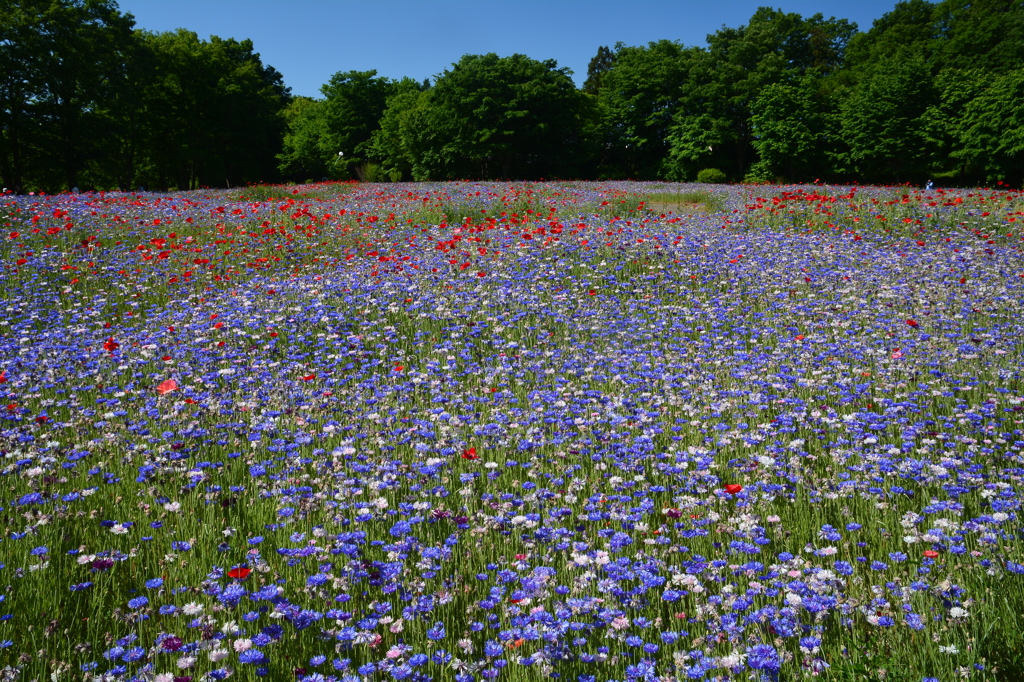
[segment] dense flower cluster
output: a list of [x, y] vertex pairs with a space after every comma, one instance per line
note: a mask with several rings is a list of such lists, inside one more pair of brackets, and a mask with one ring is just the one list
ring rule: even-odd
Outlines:
[[653, 188], [623, 182], [615, 185], [457, 185], [308, 188], [294, 200], [250, 203], [216, 193], [11, 198], [4, 209], [4, 317], [0, 324], [0, 507], [6, 524], [0, 548], [0, 646], [13, 674], [81, 676], [97, 680], [218, 680], [239, 674], [322, 681], [507, 679], [520, 674], [588, 680], [783, 679], [871, 662], [882, 648], [934, 646], [906, 672], [950, 679], [986, 669], [971, 639], [978, 614], [997, 608], [986, 589], [1024, 574], [1019, 521], [1024, 408], [1020, 371], [1024, 287], [1015, 225], [1020, 197], [991, 192], [929, 195], [867, 190], [731, 190], [724, 214], [615, 207]]

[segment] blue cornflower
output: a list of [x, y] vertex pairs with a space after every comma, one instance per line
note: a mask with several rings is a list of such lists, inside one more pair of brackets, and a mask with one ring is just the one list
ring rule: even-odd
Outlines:
[[132, 599], [128, 601], [128, 607], [133, 610], [137, 610], [142, 608], [146, 606], [149, 602], [148, 598], [144, 596], [140, 596]]
[[410, 533], [412, 529], [411, 524], [406, 521], [399, 521], [392, 526], [389, 530], [389, 534], [393, 537], [402, 537]]
[[162, 586], [164, 582], [162, 578], [153, 578], [145, 582], [145, 586], [149, 589], [154, 589], [158, 588]]
[[445, 627], [443, 622], [436, 622], [434, 626], [427, 630], [427, 638], [433, 641], [438, 641], [444, 639], [446, 635]]
[[126, 662], [134, 662], [144, 657], [147, 651], [142, 647], [133, 647], [122, 655], [122, 660]]
[[260, 664], [266, 662], [267, 659], [264, 653], [258, 649], [254, 648], [250, 648], [243, 652], [239, 656], [239, 662], [247, 664]]
[[35, 548], [30, 551], [30, 555], [35, 556], [40, 556], [48, 554], [48, 548], [45, 546], [40, 546]]
[[758, 670], [777, 671], [781, 664], [779, 654], [773, 646], [765, 644], [753, 646], [747, 650], [748, 655], [747, 662], [750, 667]]

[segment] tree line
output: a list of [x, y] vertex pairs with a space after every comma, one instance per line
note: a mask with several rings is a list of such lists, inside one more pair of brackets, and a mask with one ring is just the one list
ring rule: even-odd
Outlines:
[[388, 79], [372, 71], [339, 71], [321, 89], [322, 98], [293, 97], [279, 72], [263, 62], [249, 40], [200, 39], [192, 32], [151, 33], [141, 29], [110, 0], [0, 0], [0, 171], [5, 187], [38, 189], [233, 186], [262, 182], [358, 178], [363, 180], [522, 179], [555, 178], [696, 180], [698, 175], [750, 182], [854, 181], [864, 183], [938, 182], [963, 185], [1024, 182], [1024, 0], [904, 0], [862, 32], [850, 21], [759, 8], [745, 25], [711, 33], [703, 47], [665, 39], [640, 46], [601, 46], [590, 62], [584, 86], [577, 88], [568, 69], [522, 55], [466, 55], [430, 80]]

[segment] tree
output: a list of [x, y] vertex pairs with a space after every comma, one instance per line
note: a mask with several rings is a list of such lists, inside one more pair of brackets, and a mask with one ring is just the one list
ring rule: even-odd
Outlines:
[[149, 155], [153, 162], [149, 184], [166, 187], [172, 184], [182, 189], [203, 186], [232, 186], [273, 179], [277, 176], [276, 161], [284, 131], [284, 122], [279, 112], [290, 102], [290, 95], [279, 72], [263, 63], [250, 40], [239, 41], [211, 36], [209, 41], [201, 41], [195, 33], [181, 29], [173, 33], [145, 34], [144, 38], [154, 54], [156, 71], [147, 90], [146, 107], [149, 118]]
[[837, 157], [845, 174], [875, 181], [900, 182], [912, 179], [923, 179], [933, 158], [933, 150], [928, 141], [927, 110], [938, 102], [932, 79], [922, 59], [906, 61], [885, 61], [875, 65], [873, 71], [863, 78], [840, 106], [839, 119], [842, 140], [847, 148]]
[[872, 28], [865, 33], [859, 33], [851, 39], [848, 51], [847, 66], [855, 70], [867, 68], [881, 61], [892, 63], [905, 59], [920, 59], [927, 64], [931, 64], [937, 34], [934, 22], [935, 5], [927, 0], [900, 0], [892, 10], [873, 22]]
[[279, 168], [283, 173], [341, 178], [349, 177], [351, 172], [362, 168], [373, 153], [371, 139], [387, 106], [388, 97], [394, 92], [395, 83], [389, 79], [377, 76], [375, 70], [338, 72], [320, 89], [325, 98], [305, 104], [289, 115], [283, 150], [279, 157]]
[[600, 46], [596, 55], [589, 61], [587, 72], [587, 78], [583, 86], [583, 91], [589, 94], [595, 95], [599, 93], [602, 87], [604, 74], [611, 70], [615, 63], [616, 53], [606, 46]]
[[443, 163], [445, 174], [450, 177], [483, 177], [526, 178], [551, 177], [564, 168], [578, 137], [580, 98], [567, 68], [559, 68], [554, 60], [537, 61], [519, 54], [503, 58], [492, 53], [484, 55], [466, 55], [437, 78], [428, 98], [429, 107], [419, 112], [418, 117], [433, 128], [427, 135], [435, 136], [431, 144], [418, 143], [427, 156]]
[[792, 182], [827, 176], [830, 162], [826, 154], [831, 146], [828, 134], [829, 121], [823, 106], [827, 100], [819, 91], [820, 76], [808, 74], [798, 80], [770, 84], [763, 88], [751, 107], [751, 125], [753, 132], [753, 146], [759, 156], [758, 169], [762, 176], [757, 180], [774, 180], [780, 177]]
[[387, 99], [387, 106], [380, 120], [378, 129], [372, 133], [369, 155], [373, 160], [380, 163], [382, 171], [394, 182], [411, 177], [415, 179], [429, 179], [430, 172], [418, 166], [417, 139], [416, 131], [410, 127], [409, 122], [417, 109], [428, 104], [429, 96], [425, 94], [429, 87], [427, 83], [420, 84], [410, 78], [405, 78], [395, 84], [393, 94]]
[[754, 155], [754, 134], [751, 124], [751, 108], [765, 88], [772, 84], [794, 80], [811, 71], [821, 75], [828, 75], [838, 70], [844, 60], [846, 47], [857, 27], [846, 20], [824, 19], [819, 13], [807, 19], [767, 8], [759, 8], [747, 24], [736, 29], [724, 28], [708, 37], [709, 48], [694, 55], [668, 135], [668, 156], [661, 172], [672, 179], [690, 179], [701, 167], [716, 167], [729, 170], [734, 178], [743, 178]]
[[639, 47], [629, 47], [618, 43], [610, 70], [603, 73], [598, 99], [598, 104], [603, 123], [603, 152], [599, 162], [599, 171], [606, 176], [648, 179], [656, 177], [667, 149], [666, 139], [693, 61], [701, 50], [685, 47], [677, 42], [662, 40]]
[[990, 73], [1003, 73], [1024, 66], [1024, 4], [1019, 0], [944, 0], [935, 7], [933, 15], [936, 37], [934, 52], [938, 68], [977, 69]]
[[344, 165], [351, 167], [365, 162], [369, 155], [372, 134], [379, 126], [379, 122], [387, 105], [387, 99], [394, 91], [394, 83], [389, 79], [376, 76], [376, 70], [361, 72], [357, 71], [337, 72], [321, 90], [325, 97], [321, 111], [323, 133], [319, 143], [319, 149], [324, 158], [336, 158], [339, 151], [344, 152]]
[[988, 183], [1002, 181], [1017, 186], [1024, 180], [1024, 69], [1019, 69], [1002, 75], [964, 106], [963, 114], [956, 125], [957, 147], [950, 156], [962, 162]]
[[949, 68], [940, 72], [934, 80], [936, 100], [922, 115], [923, 128], [932, 157], [929, 172], [930, 177], [963, 182], [976, 182], [984, 179], [983, 170], [974, 163], [971, 155], [964, 156], [961, 152], [963, 145], [962, 135], [966, 107], [992, 85], [996, 75], [979, 69], [962, 70]]
[[282, 151], [277, 155], [279, 171], [286, 177], [298, 181], [325, 176], [332, 170], [330, 166], [337, 164], [338, 160], [325, 158], [319, 144], [325, 132], [321, 110], [324, 102], [307, 97], [296, 97], [281, 113], [286, 129], [282, 144]]
[[132, 43], [133, 17], [119, 13], [116, 4], [109, 0], [0, 0], [0, 127], [3, 131], [3, 169], [5, 183], [18, 187], [27, 180], [50, 187], [57, 186], [74, 187], [84, 167], [103, 152], [99, 127], [98, 105], [111, 93], [111, 74], [121, 61], [121, 48]]

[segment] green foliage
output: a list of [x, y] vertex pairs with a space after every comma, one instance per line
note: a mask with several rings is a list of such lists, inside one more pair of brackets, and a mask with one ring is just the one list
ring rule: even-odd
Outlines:
[[321, 89], [322, 99], [292, 98], [279, 72], [262, 62], [251, 41], [199, 37], [186, 29], [161, 34], [134, 29], [134, 19], [111, 0], [0, 0], [0, 182], [24, 190], [233, 187], [265, 182], [373, 177], [391, 180], [570, 177], [692, 180], [701, 169], [716, 168], [749, 182], [852, 180], [869, 183], [923, 182], [928, 176], [962, 184], [1023, 181], [1019, 71], [1024, 68], [1024, 3], [1019, 0], [900, 0], [864, 33], [847, 20], [759, 7], [744, 26], [720, 28], [699, 48], [664, 39], [641, 46], [600, 46], [588, 65], [586, 82], [577, 90], [566, 68], [524, 56], [466, 55], [431, 83], [378, 77], [376, 71], [338, 71]]
[[17, 2], [0, 1], [0, 173], [6, 186], [53, 191], [74, 188], [197, 187], [201, 185], [236, 185], [275, 178], [273, 159], [284, 131], [278, 112], [291, 99], [279, 73], [262, 63], [251, 42], [216, 38], [204, 42], [186, 30], [162, 34], [133, 31], [133, 17], [119, 13], [115, 3], [103, 0], [65, 0]]
[[152, 187], [189, 189], [204, 186], [233, 186], [274, 179], [277, 173], [272, 160], [279, 151], [285, 120], [278, 114], [291, 98], [280, 74], [271, 67], [263, 65], [250, 40], [239, 41], [211, 36], [209, 41], [200, 40], [195, 33], [180, 29], [174, 33], [143, 34], [139, 37], [155, 57], [156, 70], [146, 94], [149, 136], [147, 140], [151, 165], [147, 172], [138, 174], [138, 182]]
[[950, 155], [963, 163], [967, 169], [990, 184], [1001, 180], [1019, 187], [1024, 178], [1024, 68], [1003, 74], [963, 106], [963, 114], [955, 123], [956, 147]]
[[114, 2], [71, 0], [52, 2], [48, 0], [3, 0], [0, 4], [0, 168], [5, 185], [16, 188], [26, 186], [51, 188], [76, 186], [90, 158], [102, 153], [101, 136], [106, 122], [102, 108], [105, 101], [123, 92], [124, 73], [117, 73], [124, 63], [122, 47], [131, 43], [133, 22], [130, 15], [120, 15]]
[[754, 182], [772, 182], [777, 177], [784, 177], [791, 181], [801, 181], [815, 178], [827, 173], [829, 162], [825, 152], [829, 148], [827, 111], [823, 111], [829, 100], [820, 96], [817, 89], [817, 79], [809, 75], [794, 83], [773, 83], [765, 87], [751, 106], [751, 123], [754, 133], [753, 146], [759, 157], [758, 163], [753, 164], [745, 177]]
[[698, 168], [710, 166], [730, 168], [736, 177], [743, 177], [755, 155], [752, 105], [767, 86], [795, 79], [810, 71], [827, 75], [841, 68], [847, 44], [856, 27], [845, 20], [825, 19], [819, 14], [807, 19], [767, 8], [759, 8], [748, 24], [737, 29], [725, 28], [708, 37], [709, 49], [694, 54], [671, 127], [667, 134], [668, 150], [662, 172], [668, 179], [681, 180], [691, 177]]
[[933, 149], [929, 143], [927, 111], [939, 101], [924, 61], [916, 60], [888, 61], [878, 64], [853, 90], [840, 106], [839, 119], [841, 140], [847, 147], [836, 156], [842, 170], [849, 177], [870, 177], [883, 182], [924, 181], [929, 163], [933, 158]]
[[686, 212], [692, 212], [696, 209], [708, 212], [720, 212], [725, 210], [725, 202], [719, 194], [706, 190], [698, 190], [694, 191], [664, 192], [655, 192], [643, 196], [646, 209], [656, 212], [662, 212], [669, 210], [675, 213]]
[[600, 46], [596, 55], [588, 62], [587, 78], [583, 86], [583, 91], [589, 94], [598, 94], [602, 88], [604, 74], [608, 72], [614, 64], [616, 59], [616, 53], [606, 46]]
[[237, 201], [258, 202], [275, 201], [301, 198], [305, 198], [309, 195], [299, 193], [295, 190], [287, 186], [262, 184], [249, 186], [239, 191], [237, 195]]
[[325, 175], [335, 159], [324, 159], [319, 148], [319, 142], [323, 135], [323, 119], [320, 112], [322, 102], [306, 97], [296, 97], [281, 113], [286, 125], [286, 131], [283, 139], [282, 150], [277, 156], [279, 172], [288, 177], [312, 176], [318, 178]]
[[326, 99], [309, 101], [294, 105], [286, 115], [288, 126], [282, 153], [278, 155], [279, 170], [288, 177], [299, 178], [309, 175], [341, 179], [364, 172], [369, 159], [376, 154], [372, 139], [379, 126], [389, 98], [396, 90], [396, 84], [389, 79], [376, 76], [376, 71], [361, 71], [338, 72], [320, 89]]
[[726, 182], [727, 177], [724, 172], [716, 168], [705, 168], [698, 172], [697, 177], [697, 183], [718, 184]]
[[686, 48], [677, 42], [661, 40], [642, 47], [617, 46], [609, 69], [602, 73], [598, 102], [603, 125], [604, 151], [598, 162], [598, 168], [612, 176], [654, 179], [667, 149], [666, 143], [669, 126], [680, 101], [690, 62], [698, 51]]
[[[479, 177], [539, 177], [557, 171], [550, 162], [568, 152], [577, 123], [579, 97], [567, 69], [558, 67], [554, 60], [537, 61], [518, 54], [503, 59], [492, 53], [484, 56], [467, 55], [437, 79], [432, 99], [440, 110], [451, 114], [449, 129], [453, 134], [446, 150], [455, 170]], [[481, 170], [471, 173], [477, 165]]]
[[424, 92], [425, 88], [411, 79], [405, 78], [395, 84], [393, 92], [388, 99], [377, 129], [372, 133], [368, 155], [380, 163], [383, 172], [395, 182], [412, 177], [418, 180], [429, 179], [429, 174], [421, 171], [413, 172], [419, 158], [416, 142], [418, 135], [418, 131], [410, 125], [410, 120], [416, 120], [412, 113], [417, 107], [426, 105], [429, 98]]
[[568, 69], [559, 68], [553, 60], [537, 61], [518, 54], [503, 58], [492, 53], [485, 55], [467, 55], [439, 76], [433, 87], [417, 96], [409, 90], [389, 103], [380, 132], [373, 142], [372, 149], [390, 171], [409, 169], [415, 179], [437, 178], [548, 177], [561, 174], [578, 143], [582, 97], [573, 84]]

